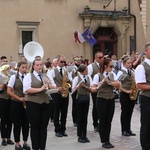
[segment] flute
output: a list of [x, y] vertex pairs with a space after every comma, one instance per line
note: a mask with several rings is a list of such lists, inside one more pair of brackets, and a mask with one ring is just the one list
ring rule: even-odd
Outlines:
[[72, 95], [77, 89], [82, 82], [85, 82], [85, 80], [87, 77], [87, 76], [81, 80], [77, 85], [76, 88], [75, 87], [71, 94]]
[[[97, 91], [101, 86], [103, 83], [105, 78], [100, 82], [99, 81], [97, 88], [96, 87]], [[109, 72], [108, 75], [105, 77], [107, 78], [110, 80], [109, 76]], [[99, 73], [99, 75], [100, 75], [100, 74]]]

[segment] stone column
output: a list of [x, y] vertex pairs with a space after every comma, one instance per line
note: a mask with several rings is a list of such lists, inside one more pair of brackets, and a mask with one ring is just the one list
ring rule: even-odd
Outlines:
[[124, 20], [122, 23], [123, 27], [122, 34], [122, 56], [124, 52], [127, 52], [127, 30], [129, 27], [129, 21]]

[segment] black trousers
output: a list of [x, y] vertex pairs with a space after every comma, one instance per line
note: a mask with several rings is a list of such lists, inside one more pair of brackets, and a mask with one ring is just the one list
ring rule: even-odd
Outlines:
[[96, 107], [97, 91], [96, 93], [91, 93], [93, 104], [92, 112], [93, 124], [94, 127], [98, 127], [99, 123], [98, 122], [98, 113]]
[[77, 89], [72, 95], [72, 115], [73, 123], [77, 123], [77, 97], [76, 99], [77, 95]]
[[150, 150], [150, 97], [148, 97], [141, 95], [141, 122], [140, 137], [140, 143], [141, 141], [142, 150]]
[[50, 116], [50, 104], [43, 103], [41, 104], [36, 103], [32, 102], [28, 102], [30, 101], [26, 102], [26, 110], [28, 119], [31, 126], [31, 135], [32, 149], [37, 150], [44, 150], [46, 146], [47, 132], [47, 128]]
[[60, 95], [62, 94], [55, 93], [57, 94], [53, 94], [54, 102], [53, 100], [54, 112], [54, 125], [56, 134], [58, 132], [65, 132], [66, 128], [66, 122], [68, 110], [69, 98], [69, 97], [64, 98]]
[[22, 129], [23, 141], [27, 141], [29, 133], [29, 123], [27, 117], [26, 110], [23, 105], [23, 103], [15, 101], [12, 101], [11, 106], [12, 121], [14, 126], [13, 130], [15, 142], [19, 142], [20, 140], [21, 129]]
[[54, 119], [54, 112], [53, 99], [53, 94], [51, 94], [52, 100], [50, 100], [50, 113], [51, 111], [50, 116], [50, 120], [53, 121]]
[[0, 108], [1, 124], [1, 138], [5, 138], [10, 139], [12, 127], [11, 112], [11, 101], [10, 99], [6, 100], [8, 99], [4, 99], [0, 98]]
[[87, 133], [87, 122], [89, 107], [89, 100], [85, 100], [85, 102], [83, 102], [78, 99], [77, 102], [77, 136], [80, 137], [86, 137]]
[[129, 94], [122, 92], [120, 92], [120, 96], [121, 112], [121, 119], [120, 117], [121, 123], [121, 128], [122, 132], [125, 131], [129, 131], [131, 128], [131, 120], [134, 107], [135, 103], [135, 101], [130, 99]]
[[99, 133], [101, 141], [101, 143], [110, 142], [110, 138], [111, 124], [114, 114], [115, 107], [115, 103], [114, 99], [106, 99], [98, 97], [96, 102], [97, 112], [98, 110], [99, 124]]

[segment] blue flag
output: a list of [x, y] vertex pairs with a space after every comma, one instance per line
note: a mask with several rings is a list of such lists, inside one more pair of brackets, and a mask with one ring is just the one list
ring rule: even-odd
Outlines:
[[92, 46], [94, 46], [95, 45], [97, 41], [93, 36], [89, 29], [86, 29], [82, 35], [85, 40], [86, 41]]

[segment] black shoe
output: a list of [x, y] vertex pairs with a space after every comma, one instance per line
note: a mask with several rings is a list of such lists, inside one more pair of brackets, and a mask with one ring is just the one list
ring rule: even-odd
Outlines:
[[78, 142], [82, 143], [86, 143], [85, 139], [84, 139], [81, 137], [79, 137], [78, 140]]
[[12, 145], [14, 145], [14, 142], [9, 139], [8, 141], [7, 139], [7, 144]]
[[20, 144], [19, 146], [15, 145], [15, 150], [24, 150], [22, 146]]
[[63, 137], [63, 135], [59, 132], [58, 132], [54, 135], [57, 137]]
[[75, 126], [73, 127], [77, 127], [77, 123], [72, 124]]
[[62, 132], [62, 136], [66, 136], [67, 138], [68, 134], [66, 132]]
[[130, 135], [131, 136], [136, 136], [136, 134], [131, 131], [133, 130], [129, 130], [128, 132]]
[[85, 142], [89, 143], [91, 141], [86, 137], [84, 137]]
[[1, 144], [4, 146], [7, 146], [7, 142], [4, 140], [3, 139]]
[[123, 131], [122, 134], [124, 136], [130, 136], [130, 135], [127, 131]]
[[102, 143], [102, 147], [107, 149], [114, 148], [112, 147], [113, 145], [108, 142], [107, 142], [103, 144]]
[[95, 132], [99, 132], [99, 127], [97, 126], [95, 126], [94, 129]]
[[113, 146], [109, 141], [108, 143], [110, 144], [111, 148], [114, 148], [114, 144]]
[[31, 150], [30, 146], [27, 144], [23, 144], [23, 149], [26, 150]]

